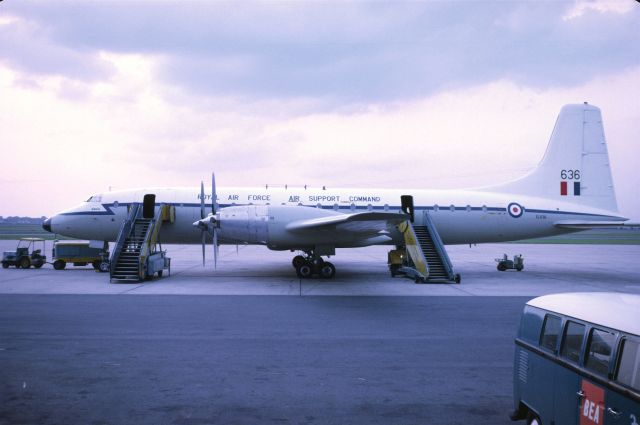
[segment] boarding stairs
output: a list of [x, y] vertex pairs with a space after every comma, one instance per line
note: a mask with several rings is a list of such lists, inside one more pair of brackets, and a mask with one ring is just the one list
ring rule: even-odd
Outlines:
[[425, 210], [421, 226], [407, 221], [404, 233], [406, 246], [411, 265], [422, 275], [425, 282], [434, 283], [443, 283], [454, 282], [459, 283], [461, 277], [454, 273], [451, 261], [446, 251], [445, 247], [429, 214]]
[[164, 251], [158, 251], [157, 246], [159, 233], [163, 223], [175, 214], [173, 207], [163, 204], [155, 208], [155, 214], [145, 216], [143, 206], [138, 203], [131, 203], [128, 216], [121, 228], [111, 257], [110, 280], [116, 280], [122, 282], [138, 282], [150, 277], [156, 272], [161, 277], [164, 266], [148, 263], [151, 258], [157, 263], [156, 257], [160, 257], [166, 263]]

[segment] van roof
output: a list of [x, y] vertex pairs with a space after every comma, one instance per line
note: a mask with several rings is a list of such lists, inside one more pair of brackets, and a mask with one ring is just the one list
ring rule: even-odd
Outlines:
[[528, 305], [607, 327], [640, 336], [640, 295], [623, 293], [601, 292], [592, 292], [588, 293], [565, 293], [542, 296], [529, 301]]

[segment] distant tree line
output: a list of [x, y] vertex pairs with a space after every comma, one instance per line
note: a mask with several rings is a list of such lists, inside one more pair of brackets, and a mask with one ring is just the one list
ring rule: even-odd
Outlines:
[[5, 224], [41, 224], [46, 217], [44, 216], [37, 218], [33, 217], [10, 216], [6, 217], [0, 216], [0, 223]]

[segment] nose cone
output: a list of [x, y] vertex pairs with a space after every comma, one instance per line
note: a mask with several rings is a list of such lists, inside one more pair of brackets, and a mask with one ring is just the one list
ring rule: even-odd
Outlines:
[[48, 232], [52, 232], [51, 225], [51, 218], [47, 218], [47, 219], [43, 221], [42, 226], [44, 230]]

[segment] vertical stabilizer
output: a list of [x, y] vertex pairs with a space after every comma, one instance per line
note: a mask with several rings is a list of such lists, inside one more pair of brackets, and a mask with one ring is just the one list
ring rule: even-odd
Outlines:
[[600, 109], [587, 103], [574, 105], [565, 105], [561, 110], [553, 130], [545, 155], [537, 168], [522, 178], [506, 184], [485, 188], [490, 191], [513, 193], [566, 201], [611, 211], [618, 211]]

